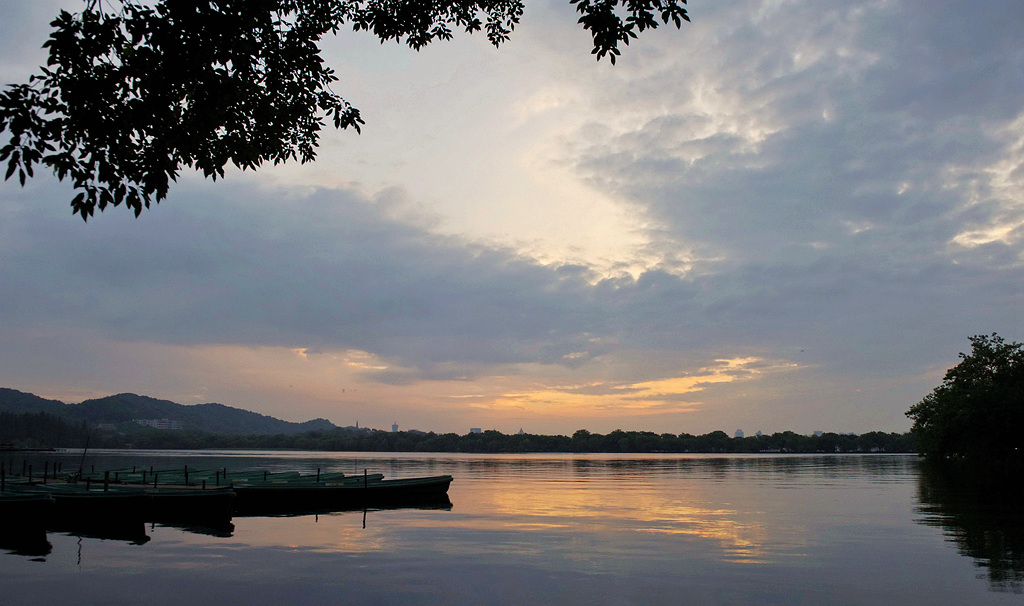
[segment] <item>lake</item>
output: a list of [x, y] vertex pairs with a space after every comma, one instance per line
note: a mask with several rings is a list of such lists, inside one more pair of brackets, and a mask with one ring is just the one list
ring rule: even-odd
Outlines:
[[[48, 547], [33, 554], [0, 549], [0, 604], [435, 604], [1024, 604], [1024, 519], [1018, 484], [938, 473], [908, 455], [496, 455], [214, 451], [89, 451], [83, 465], [100, 470], [133, 466], [328, 471], [384, 473], [387, 478], [452, 474], [451, 508], [378, 510], [286, 517], [234, 517], [231, 528], [218, 530], [146, 524], [144, 539], [122, 540], [48, 532]], [[17, 470], [27, 460], [37, 471], [58, 461], [64, 471], [79, 468], [81, 452], [2, 454], [7, 465]]]

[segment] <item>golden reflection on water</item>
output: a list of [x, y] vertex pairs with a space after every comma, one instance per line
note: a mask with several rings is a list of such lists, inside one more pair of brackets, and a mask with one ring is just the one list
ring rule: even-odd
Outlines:
[[492, 516], [443, 522], [449, 526], [491, 531], [499, 530], [528, 532], [547, 531], [607, 538], [608, 543], [640, 544], [645, 541], [642, 535], [660, 535], [670, 539], [704, 539], [717, 546], [723, 560], [746, 564], [761, 564], [801, 552], [807, 540], [807, 529], [778, 520], [771, 521], [763, 510], [742, 510], [708, 497], [695, 489], [681, 491], [678, 482], [668, 486], [657, 481], [607, 482], [568, 482], [525, 479], [503, 489], [474, 494], [468, 508], [493, 512]]

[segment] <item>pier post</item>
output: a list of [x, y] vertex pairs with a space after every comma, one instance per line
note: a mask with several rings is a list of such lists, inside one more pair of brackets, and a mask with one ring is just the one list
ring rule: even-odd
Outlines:
[[368, 469], [364, 468], [364, 488], [368, 488], [368, 479], [367, 470]]
[[44, 465], [43, 484], [45, 485], [47, 483], [47, 479], [49, 474], [49, 462], [45, 460]]
[[110, 472], [108, 471], [104, 471], [104, 478], [103, 491], [108, 493], [109, 489], [109, 480]]
[[316, 483], [319, 483], [320, 479], [320, 468], [318, 468], [317, 471], [316, 479]]

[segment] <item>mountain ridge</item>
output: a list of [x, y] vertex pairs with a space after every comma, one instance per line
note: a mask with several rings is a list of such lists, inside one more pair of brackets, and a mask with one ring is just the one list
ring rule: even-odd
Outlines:
[[333, 423], [322, 418], [297, 423], [218, 403], [207, 403], [188, 405], [131, 393], [123, 393], [86, 400], [76, 404], [43, 398], [37, 395], [0, 386], [0, 411], [18, 414], [43, 412], [58, 416], [72, 422], [87, 422], [94, 425], [101, 424], [125, 425], [137, 420], [166, 419], [180, 423], [182, 429], [239, 435], [258, 434], [295, 434], [316, 430], [328, 430], [338, 428]]

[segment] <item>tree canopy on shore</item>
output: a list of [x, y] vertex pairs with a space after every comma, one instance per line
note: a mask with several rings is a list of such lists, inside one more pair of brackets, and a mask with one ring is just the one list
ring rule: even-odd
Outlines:
[[995, 333], [971, 337], [971, 353], [960, 353], [961, 362], [947, 371], [941, 384], [905, 413], [914, 422], [910, 432], [915, 436], [919, 452], [929, 458], [1019, 464], [1024, 461], [1024, 345], [1014, 342], [1009, 343]]

